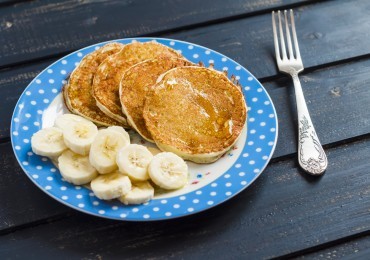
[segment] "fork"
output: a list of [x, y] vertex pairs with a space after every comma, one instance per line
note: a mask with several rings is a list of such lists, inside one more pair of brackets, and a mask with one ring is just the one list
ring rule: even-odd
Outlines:
[[[299, 164], [303, 170], [312, 175], [322, 175], [326, 170], [328, 163], [327, 158], [318, 138], [310, 117], [298, 76], [299, 72], [303, 71], [304, 68], [299, 49], [295, 26], [293, 10], [290, 10], [290, 25], [286, 9], [284, 12], [283, 19], [281, 17], [281, 12], [277, 10], [277, 15], [273, 10], [272, 14], [272, 18], [274, 41], [277, 64], [280, 71], [288, 74], [292, 77], [294, 85], [297, 107], [299, 133], [298, 131], [298, 158]], [[278, 18], [279, 36], [277, 32], [276, 15]], [[285, 24], [285, 31], [286, 37], [284, 37], [283, 23]], [[286, 39], [288, 50], [288, 56], [287, 52], [284, 38]], [[292, 31], [293, 45], [291, 39], [290, 30]], [[279, 37], [280, 39], [280, 46], [279, 43]]]

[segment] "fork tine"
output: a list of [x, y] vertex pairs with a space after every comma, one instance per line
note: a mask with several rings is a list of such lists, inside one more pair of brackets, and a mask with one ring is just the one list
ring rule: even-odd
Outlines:
[[280, 60], [281, 59], [280, 57], [280, 53], [278, 39], [276, 27], [276, 20], [275, 13], [273, 10], [272, 15], [273, 32], [274, 40], [275, 52], [276, 56], [276, 60]]
[[284, 34], [282, 26], [281, 17], [280, 13], [281, 13], [279, 9], [278, 14], [279, 23], [280, 39], [282, 54], [282, 58], [284, 59], [282, 60], [287, 59], [286, 49], [285, 45]]
[[299, 49], [297, 37], [296, 33], [294, 17], [294, 14], [292, 9], [290, 9], [291, 26], [292, 28], [292, 34], [295, 48], [296, 58], [299, 59], [301, 58]]
[[290, 59], [294, 58], [293, 53], [291, 38], [290, 34], [289, 23], [287, 17], [287, 12], [285, 9], [284, 14], [286, 29], [286, 33], [287, 41], [289, 56]]

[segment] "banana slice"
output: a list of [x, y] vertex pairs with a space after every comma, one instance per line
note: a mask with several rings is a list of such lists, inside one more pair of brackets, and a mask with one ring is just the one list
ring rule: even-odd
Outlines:
[[58, 117], [55, 122], [55, 126], [59, 127], [63, 131], [64, 141], [67, 147], [76, 153], [83, 155], [87, 155], [89, 152], [92, 143], [94, 139], [98, 132], [98, 129], [96, 125], [90, 121], [80, 116], [75, 115], [71, 114], [65, 114]]
[[120, 197], [119, 198], [120, 201], [126, 205], [139, 204], [141, 204], [147, 202], [153, 198], [154, 196], [154, 189], [147, 180], [146, 182], [142, 182], [132, 183], [132, 188], [127, 194]]
[[63, 140], [63, 131], [55, 127], [51, 127], [40, 130], [33, 135], [31, 139], [31, 143], [32, 151], [36, 154], [43, 156], [53, 157], [61, 155], [67, 148]]
[[80, 185], [89, 183], [93, 179], [98, 176], [96, 169], [90, 164], [88, 156], [81, 155], [73, 152], [73, 151], [67, 149], [58, 159], [58, 163], [59, 169], [61, 174], [65, 180], [76, 185]]
[[130, 139], [129, 135], [123, 127], [117, 126], [111, 126], [107, 128], [107, 129], [115, 131], [121, 134], [126, 138], [127, 138], [130, 143]]
[[149, 165], [148, 169], [149, 175], [153, 182], [160, 187], [168, 190], [177, 189], [183, 187], [187, 183], [188, 177], [188, 167], [184, 160], [180, 157], [170, 152], [162, 152], [153, 157], [153, 158]]
[[116, 161], [119, 168], [119, 171], [127, 175], [134, 180], [139, 181], [144, 181], [149, 179], [149, 175], [147, 169], [149, 164], [153, 157], [152, 153], [144, 146], [135, 144], [131, 144], [121, 149], [118, 153]]
[[63, 114], [57, 117], [55, 121], [54, 122], [54, 126], [59, 128], [62, 129], [67, 128], [69, 127], [71, 123], [86, 122], [90, 122], [90, 121], [80, 116], [74, 114], [70, 114], [66, 113], [68, 114]]
[[128, 133], [123, 127], [117, 126], [111, 126], [107, 128], [107, 129], [115, 131], [122, 135], [122, 137], [124, 137], [125, 138], [127, 143], [130, 144], [130, 137]]
[[130, 192], [131, 188], [131, 182], [129, 178], [121, 173], [117, 172], [101, 175], [98, 177], [91, 181], [91, 188], [95, 195], [99, 198], [104, 200], [108, 200], [120, 197]]
[[122, 148], [130, 144], [130, 142], [127, 132], [127, 136], [121, 132], [116, 129], [112, 129], [110, 127], [105, 129], [100, 130], [96, 136], [91, 146], [89, 158], [92, 165], [97, 169], [99, 173], [104, 174], [109, 173], [117, 169], [116, 158], [118, 151]]

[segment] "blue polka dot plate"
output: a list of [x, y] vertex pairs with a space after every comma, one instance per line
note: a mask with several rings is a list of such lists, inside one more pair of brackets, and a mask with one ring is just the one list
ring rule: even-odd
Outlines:
[[[264, 88], [252, 74], [233, 60], [219, 53], [204, 47], [186, 42], [160, 38], [128, 38], [114, 41], [126, 44], [135, 41], [145, 42], [153, 40], [178, 50], [189, 60], [196, 63], [201, 61], [206, 65], [213, 63], [216, 70], [227, 70], [229, 76], [235, 75], [242, 86], [248, 107], [248, 113], [247, 126], [232, 149], [216, 162], [202, 165], [188, 162], [190, 179], [187, 186], [179, 190], [156, 194], [153, 200], [142, 205], [127, 206], [117, 201], [101, 201], [85, 186], [76, 186], [64, 181], [51, 160], [32, 153], [30, 141], [33, 133], [42, 128], [52, 126], [56, 116], [66, 112], [60, 91], [68, 76], [83, 57], [106, 43], [95, 44], [72, 53], [55, 62], [39, 74], [26, 88], [19, 99], [13, 114], [11, 128], [11, 139], [14, 152], [19, 163], [28, 177], [41, 189], [53, 198], [70, 207], [89, 214], [107, 218], [134, 221], [160, 220], [185, 216], [205, 210], [226, 201], [248, 187], [263, 171], [267, 165], [272, 155], [276, 145], [278, 128], [276, 112], [270, 97]], [[145, 143], [140, 137], [131, 131], [132, 143]]]

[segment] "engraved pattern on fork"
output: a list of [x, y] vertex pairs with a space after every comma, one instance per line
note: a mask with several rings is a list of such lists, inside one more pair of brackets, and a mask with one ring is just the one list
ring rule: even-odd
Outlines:
[[[327, 158], [318, 138], [310, 117], [298, 76], [299, 72], [303, 71], [304, 68], [300, 54], [296, 32], [294, 19], [293, 10], [290, 10], [290, 22], [291, 26], [289, 26], [289, 21], [287, 16], [287, 12], [285, 9], [284, 14], [285, 31], [289, 57], [287, 54], [281, 16], [281, 12], [279, 10], [276, 15], [274, 11], [272, 13], [272, 19], [275, 49], [277, 64], [280, 71], [288, 74], [292, 77], [294, 85], [297, 106], [298, 122], [298, 126], [299, 130], [298, 135], [298, 160], [301, 167], [308, 173], [312, 175], [322, 175], [326, 170], [328, 163]], [[278, 36], [275, 16], [277, 16], [278, 16], [279, 37]], [[290, 30], [292, 31], [293, 45], [291, 39]]]

